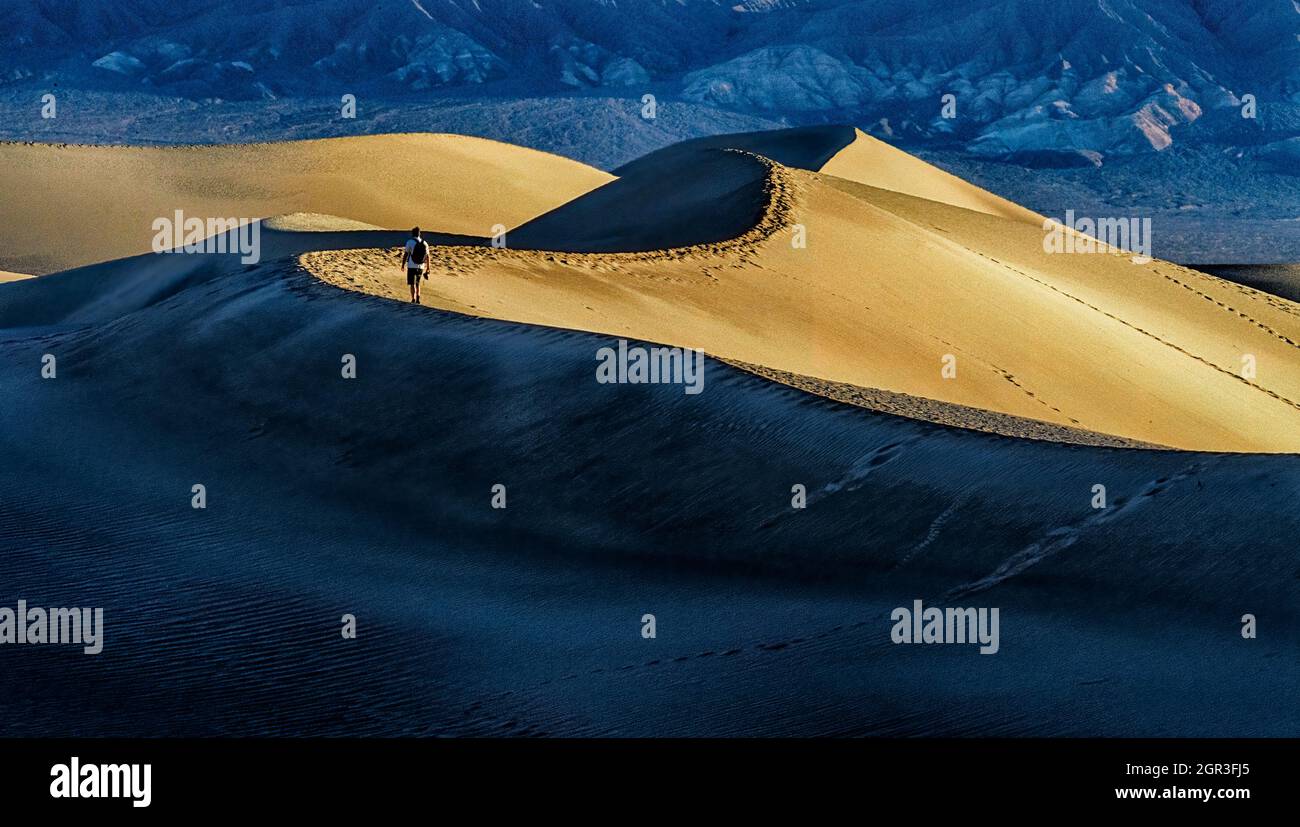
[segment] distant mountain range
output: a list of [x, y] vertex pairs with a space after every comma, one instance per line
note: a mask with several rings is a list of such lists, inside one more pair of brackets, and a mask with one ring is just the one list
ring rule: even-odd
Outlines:
[[[897, 141], [958, 147], [977, 157], [1020, 159], [1033, 164], [1101, 163], [1109, 156], [1159, 151], [1181, 141], [1261, 148], [1293, 161], [1300, 127], [1300, 3], [1290, 0], [771, 0], [253, 0], [8, 0], [0, 11], [0, 76], [5, 82], [83, 88], [145, 90], [188, 99], [250, 100], [355, 93], [389, 98], [413, 92], [521, 97], [589, 90], [664, 97], [798, 123], [845, 121]], [[1253, 94], [1257, 118], [1241, 117]]]
[[[703, 135], [826, 123], [851, 124], [1047, 215], [1068, 209], [1147, 211], [1160, 217], [1157, 251], [1186, 261], [1300, 260], [1300, 30], [1300, 0], [426, 0], [3, 0], [0, 5], [0, 139], [84, 142], [175, 143], [271, 140], [400, 131], [455, 131], [527, 145], [611, 169], [670, 143]], [[57, 91], [59, 117], [42, 118], [41, 99]], [[356, 95], [356, 118], [339, 116], [343, 95]], [[655, 96], [656, 118], [642, 118], [642, 99]], [[1248, 231], [1223, 219], [1263, 221]]]

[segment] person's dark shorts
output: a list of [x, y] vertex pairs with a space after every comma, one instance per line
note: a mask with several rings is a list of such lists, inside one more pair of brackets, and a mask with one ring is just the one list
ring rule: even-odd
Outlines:
[[419, 269], [415, 269], [407, 268], [407, 277], [408, 285], [412, 286], [416, 284], [422, 275], [423, 271]]

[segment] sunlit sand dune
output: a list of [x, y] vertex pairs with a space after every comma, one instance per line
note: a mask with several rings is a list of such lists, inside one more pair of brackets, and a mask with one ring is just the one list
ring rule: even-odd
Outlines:
[[848, 180], [1023, 222], [1041, 227], [1043, 217], [1030, 210], [993, 194], [855, 129], [855, 138], [820, 167], [821, 172]]
[[272, 216], [263, 220], [262, 224], [264, 228], [282, 232], [342, 232], [383, 230], [384, 228], [354, 220], [326, 214], [301, 212]]
[[848, 180], [1041, 226], [1043, 217], [1019, 205], [991, 193], [849, 126], [818, 126], [714, 136], [682, 142], [649, 154], [614, 171], [621, 178], [664, 178], [679, 187], [699, 186], [699, 160], [704, 150], [735, 150], [763, 156], [782, 166], [811, 171], [818, 171]]
[[514, 226], [610, 180], [611, 175], [570, 160], [523, 148], [465, 136], [426, 134], [403, 134], [265, 144], [194, 147], [103, 147], [0, 143], [0, 267], [24, 272], [43, 273], [149, 252], [155, 233], [152, 222], [180, 210], [189, 216], [255, 219], [286, 213], [320, 213], [391, 229], [420, 223], [434, 231], [477, 236], [490, 236], [495, 225]]
[[[424, 302], [460, 312], [701, 348], [713, 355], [823, 380], [890, 391], [1173, 447], [1220, 451], [1300, 451], [1300, 306], [1162, 261], [1136, 265], [1126, 254], [1045, 254], [1040, 219], [916, 160], [856, 135], [830, 155], [830, 169], [900, 187], [907, 193], [787, 167], [748, 153], [723, 150], [715, 139], [660, 152], [673, 174], [656, 178], [639, 161], [621, 171], [627, 175], [511, 232], [511, 244], [543, 250], [438, 248]], [[340, 286], [404, 299], [406, 286], [390, 250], [314, 253], [303, 258], [307, 269]], [[801, 130], [815, 145], [800, 162], [814, 160], [845, 137]]]
[[0, 271], [0, 283], [22, 280], [30, 278], [32, 277], [28, 274], [16, 273], [5, 271]]
[[[118, 608], [104, 655], [30, 659], [0, 672], [0, 694], [28, 698], [33, 687], [112, 687], [114, 703], [30, 704], [4, 720], [8, 736], [520, 735], [1289, 736], [1300, 730], [1294, 695], [1300, 582], [1294, 577], [1300, 457], [1127, 450], [1132, 439], [1176, 445], [1288, 447], [1290, 357], [1295, 305], [1160, 263], [1138, 268], [1117, 256], [1044, 256], [1036, 226], [764, 160], [762, 148], [813, 169], [848, 146], [842, 133], [758, 146], [677, 151], [678, 189], [634, 173], [529, 222], [575, 245], [670, 243], [640, 252], [495, 251], [480, 236], [431, 234], [439, 261], [425, 299], [458, 313], [410, 305], [394, 253], [405, 232], [358, 227], [352, 212], [301, 204], [262, 224], [262, 261], [246, 265], [234, 254], [140, 255], [0, 285], [0, 379], [6, 409], [0, 439], [0, 543], [9, 580], [56, 601], [76, 584], [96, 584], [95, 603]], [[953, 645], [916, 658], [890, 642], [891, 612], [916, 598], [1001, 608], [1007, 644], [993, 658]], [[594, 355], [621, 335], [704, 347], [746, 368], [703, 359], [704, 392], [690, 396], [680, 386], [598, 383]], [[1269, 620], [1271, 632], [1243, 643], [1235, 620], [1246, 610]], [[360, 640], [329, 646], [342, 611], [362, 620]], [[1248, 383], [1226, 373], [1239, 349], [1255, 354], [1259, 374]], [[649, 610], [661, 620], [658, 640], [642, 639], [637, 621]], [[943, 353], [957, 356], [956, 379], [938, 377]], [[586, 214], [600, 226], [570, 226], [556, 216]], [[1097, 483], [1107, 486], [1108, 508], [1092, 508]], [[195, 484], [206, 486], [207, 508], [192, 508]], [[806, 509], [792, 507], [793, 484], [807, 491]], [[668, 202], [619, 204], [654, 191]], [[229, 606], [260, 622], [229, 624]], [[699, 198], [722, 181], [731, 197]], [[498, 484], [510, 507], [488, 504]]]
[[[408, 292], [384, 227], [426, 226], [437, 245], [424, 302], [462, 313], [693, 347], [838, 399], [917, 399], [900, 407], [936, 421], [977, 426], [971, 412], [988, 411], [988, 430], [1072, 441], [1084, 431], [1108, 436], [1107, 444], [1141, 444], [1216, 451], [1300, 452], [1300, 305], [1162, 261], [1136, 264], [1125, 254], [1045, 254], [1040, 217], [849, 128], [823, 127], [700, 139], [665, 148], [609, 174], [554, 156], [482, 140], [442, 135], [401, 135], [264, 145], [161, 149], [0, 145], [7, 195], [0, 202], [0, 265], [31, 273], [146, 251], [153, 237], [152, 220], [178, 209], [200, 216], [268, 216], [267, 231], [316, 235], [302, 261], [313, 274], [350, 289], [404, 300]], [[45, 290], [10, 296], [6, 324], [74, 323], [137, 307], [207, 278], [201, 259], [167, 263], [149, 258], [71, 273]], [[507, 250], [480, 244], [496, 225], [507, 226]], [[289, 248], [271, 236], [264, 253], [282, 256]]]

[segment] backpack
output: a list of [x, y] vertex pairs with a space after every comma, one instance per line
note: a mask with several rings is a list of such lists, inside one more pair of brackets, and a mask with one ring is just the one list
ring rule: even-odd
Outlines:
[[416, 239], [416, 243], [409, 255], [408, 264], [417, 267], [423, 266], [426, 260], [428, 253], [428, 244], [422, 239]]

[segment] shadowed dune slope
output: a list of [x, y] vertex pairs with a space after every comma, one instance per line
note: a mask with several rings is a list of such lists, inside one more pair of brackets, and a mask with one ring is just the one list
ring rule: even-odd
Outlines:
[[738, 150], [764, 156], [784, 166], [812, 171], [820, 170], [829, 161], [848, 148], [860, 137], [864, 137], [861, 132], [850, 126], [831, 125], [802, 127], [788, 129], [718, 135], [683, 141], [650, 153], [615, 170], [614, 174], [620, 178], [678, 166], [682, 162], [709, 150]]
[[[1177, 448], [1222, 451], [1300, 452], [1300, 305], [1162, 261], [1135, 264], [1125, 253], [1047, 254], [1041, 225], [771, 163], [758, 222], [733, 239], [663, 250], [606, 254], [439, 248], [424, 300], [458, 312], [702, 348], [710, 354], [806, 377], [901, 393]], [[552, 233], [557, 246], [638, 249], [657, 228], [642, 217], [674, 215], [673, 185], [636, 171], [512, 233], [517, 245]], [[400, 299], [406, 288], [387, 251], [314, 254], [303, 259], [308, 269], [341, 286]], [[673, 156], [685, 214], [701, 214], [707, 202], [692, 185], [772, 162], [711, 147]], [[752, 222], [751, 189], [741, 198], [719, 200], [706, 220], [715, 228]], [[652, 185], [660, 200], [650, 204], [642, 196]], [[945, 361], [955, 366], [955, 377], [944, 376]]]
[[[0, 443], [0, 541], [5, 578], [48, 605], [103, 605], [109, 631], [103, 653], [92, 658], [64, 646], [9, 659], [0, 674], [4, 735], [958, 735], [1295, 736], [1300, 730], [1295, 651], [1300, 582], [1294, 576], [1300, 458], [1085, 448], [975, 434], [843, 406], [707, 360], [703, 393], [687, 396], [680, 386], [598, 384], [593, 354], [614, 338], [452, 314], [338, 290], [281, 259], [246, 268], [229, 257], [158, 256], [121, 265], [97, 311], [79, 310], [75, 325], [0, 330], [0, 384], [6, 389]], [[929, 605], [1001, 607], [1001, 651], [992, 657], [962, 645], [920, 648], [890, 644], [890, 612], [921, 598]], [[639, 284], [659, 271], [538, 271], [494, 259], [447, 280], [501, 284], [545, 298], [530, 281], [554, 277], [593, 301], [593, 277]], [[816, 223], [811, 244], [826, 244], [868, 219], [885, 235], [904, 230], [905, 202]], [[73, 272], [0, 287], [0, 319], [11, 320], [10, 299], [61, 301]], [[776, 286], [800, 282], [811, 296], [847, 288], [775, 258], [754, 272]], [[1001, 231], [995, 218], [962, 211], [928, 217], [955, 236]], [[148, 285], [189, 258], [203, 275], [150, 298]], [[759, 339], [772, 324], [789, 335], [792, 321], [731, 316], [724, 329]], [[862, 201], [807, 179], [809, 216], [824, 198], [839, 212]], [[286, 232], [275, 237], [285, 255], [344, 239]], [[804, 320], [825, 338], [787, 341], [796, 353], [839, 347], [825, 326]], [[1253, 612], [1274, 631], [1245, 642], [1236, 619]], [[966, 274], [983, 286], [1019, 279], [991, 265]], [[638, 301], [665, 311], [690, 304], [638, 289]], [[339, 643], [340, 613], [359, 618], [360, 639]], [[638, 619], [649, 610], [659, 618], [658, 640], [642, 640]], [[896, 281], [852, 271], [884, 299]], [[1092, 485], [1104, 480], [1112, 507], [1092, 509]], [[39, 378], [43, 354], [58, 356], [58, 380]], [[791, 483], [807, 486], [807, 509], [790, 508]], [[496, 483], [508, 486], [508, 509], [488, 505]], [[190, 508], [193, 484], [206, 485], [207, 509]], [[748, 276], [719, 270], [711, 291]], [[356, 379], [341, 378], [343, 355], [356, 357]], [[660, 272], [683, 283], [688, 268]], [[890, 350], [861, 348], [864, 361]]]
[[852, 145], [859, 136], [867, 142], [872, 140], [848, 126], [815, 126], [782, 130], [721, 135], [689, 140], [660, 149], [615, 170], [617, 179], [517, 228], [509, 235], [510, 247], [558, 251], [610, 252], [645, 251], [714, 243], [742, 235], [760, 220], [766, 205], [766, 165], [753, 156], [760, 156], [791, 168], [816, 170]]
[[679, 185], [696, 177], [691, 168], [705, 151], [737, 150], [765, 157], [787, 167], [822, 173], [876, 187], [1041, 226], [1043, 217], [1019, 205], [993, 194], [850, 126], [827, 125], [757, 132], [720, 135], [681, 142], [649, 154], [616, 170], [617, 176], [649, 179], [660, 174], [675, 178]]
[[1244, 265], [1196, 265], [1195, 269], [1257, 289], [1296, 302], [1300, 302], [1300, 264], [1286, 264]]
[[686, 153], [665, 156], [663, 166], [635, 165], [621, 177], [592, 192], [531, 221], [507, 234], [510, 247], [540, 250], [601, 252], [646, 251], [717, 242], [741, 235], [761, 219], [765, 206], [766, 165], [745, 152], [701, 147]]
[[286, 213], [320, 213], [391, 229], [406, 228], [418, 223], [431, 231], [489, 237], [494, 225], [514, 226], [610, 180], [609, 174], [558, 156], [477, 138], [432, 134], [398, 134], [281, 143], [167, 148], [0, 144], [0, 267], [41, 274], [147, 252], [156, 233], [152, 222], [182, 209], [186, 216], [255, 219]]
[[[109, 322], [174, 296], [186, 288], [204, 284], [230, 270], [244, 267], [238, 254], [146, 254], [82, 267], [6, 285], [0, 295], [0, 329], [37, 331], [56, 327], [64, 328]], [[311, 231], [279, 231], [269, 228], [281, 223], [275, 219], [260, 223], [263, 260], [270, 261], [314, 251], [336, 250], [357, 245], [399, 247], [409, 235], [409, 231], [330, 231], [321, 228], [335, 221], [315, 222]], [[487, 243], [479, 238], [429, 233], [424, 236], [433, 244], [470, 245]], [[388, 263], [395, 270], [397, 258], [391, 255]], [[301, 219], [289, 222], [303, 224]]]
[[685, 141], [653, 152], [614, 171], [619, 178], [515, 229], [509, 236], [511, 247], [560, 251], [608, 252], [643, 251], [712, 243], [739, 236], [756, 222], [765, 206], [762, 186], [765, 169], [746, 156], [760, 156], [786, 167], [823, 173], [874, 186], [1040, 226], [1043, 217], [962, 180], [848, 126], [815, 126], [782, 130], [722, 135]]

